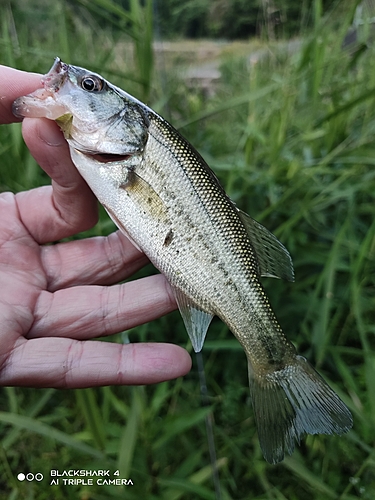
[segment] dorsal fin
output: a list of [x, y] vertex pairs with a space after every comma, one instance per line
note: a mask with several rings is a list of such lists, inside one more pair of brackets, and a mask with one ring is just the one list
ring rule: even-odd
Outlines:
[[284, 279], [288, 281], [294, 281], [294, 272], [292, 260], [290, 254], [284, 246], [273, 234], [243, 211], [238, 210], [241, 219], [247, 231], [251, 243], [255, 251], [259, 266], [260, 275], [263, 277], [272, 277]]
[[180, 290], [174, 287], [174, 289], [176, 300], [181, 314], [192, 344], [194, 351], [197, 352], [201, 351], [209, 325], [214, 315], [204, 311]]

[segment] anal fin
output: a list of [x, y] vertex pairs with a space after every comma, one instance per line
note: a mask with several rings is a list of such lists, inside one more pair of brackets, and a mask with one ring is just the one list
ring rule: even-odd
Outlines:
[[194, 351], [198, 353], [202, 349], [208, 328], [214, 315], [203, 310], [183, 293], [183, 292], [176, 288], [174, 288], [175, 295], [178, 306], [186, 328], [192, 344]]

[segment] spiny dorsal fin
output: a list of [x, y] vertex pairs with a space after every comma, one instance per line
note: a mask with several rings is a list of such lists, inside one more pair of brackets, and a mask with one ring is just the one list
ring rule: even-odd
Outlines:
[[284, 246], [273, 234], [243, 211], [238, 210], [241, 219], [248, 233], [249, 238], [253, 246], [259, 263], [260, 275], [263, 277], [272, 277], [284, 279], [288, 281], [294, 281], [294, 272], [292, 260], [290, 254]]
[[209, 325], [214, 315], [204, 311], [181, 291], [175, 287], [174, 289], [175, 295], [177, 303], [192, 344], [194, 351], [197, 352], [201, 351]]

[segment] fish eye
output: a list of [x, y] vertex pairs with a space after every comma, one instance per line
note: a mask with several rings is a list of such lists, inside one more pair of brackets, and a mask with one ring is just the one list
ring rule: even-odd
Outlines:
[[99, 92], [103, 87], [103, 81], [97, 77], [92, 75], [90, 76], [84, 77], [81, 82], [81, 87], [85, 90], [89, 92]]

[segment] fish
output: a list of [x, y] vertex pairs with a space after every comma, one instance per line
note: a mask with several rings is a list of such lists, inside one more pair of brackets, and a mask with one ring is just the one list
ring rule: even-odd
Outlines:
[[72, 161], [118, 228], [143, 252], [170, 283], [194, 350], [198, 352], [202, 349], [207, 331], [213, 317], [218, 316], [239, 341], [247, 357], [251, 400], [262, 453], [267, 462], [275, 464], [283, 460], [286, 453], [292, 454], [296, 445], [305, 434], [342, 434], [349, 431], [353, 423], [351, 413], [345, 404], [287, 338], [277, 320], [261, 282], [262, 277], [271, 277], [294, 281], [294, 271], [290, 254], [279, 240], [263, 226], [237, 207], [224, 190], [216, 176], [193, 146], [167, 121], [141, 101], [107, 81], [98, 74], [77, 66], [67, 64], [56, 58], [51, 69], [42, 79], [42, 88], [27, 96], [21, 96], [13, 102], [13, 113], [19, 117], [46, 117], [58, 123], [69, 145]]

